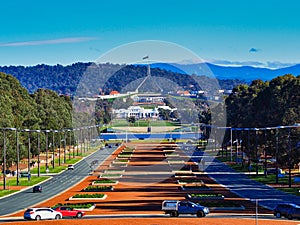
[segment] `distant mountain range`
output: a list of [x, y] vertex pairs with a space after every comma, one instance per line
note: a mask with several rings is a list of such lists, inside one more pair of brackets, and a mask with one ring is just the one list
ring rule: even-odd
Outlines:
[[[86, 72], [85, 79], [88, 74], [92, 74], [89, 82], [90, 86], [94, 86], [95, 92], [99, 93], [99, 87], [103, 88], [102, 92], [109, 93], [113, 90], [120, 91], [135, 81], [137, 82], [148, 74], [146, 65], [129, 65], [125, 67], [115, 64], [100, 64], [96, 67], [91, 63], [78, 63], [66, 66], [58, 65], [39, 65], [26, 67], [22, 66], [6, 66], [0, 67], [0, 71], [12, 75], [18, 79], [23, 87], [25, 87], [31, 94], [40, 88], [50, 89], [55, 91], [60, 94], [65, 94], [74, 95], [82, 77]], [[221, 66], [207, 63], [193, 64], [185, 64], [155, 63], [150, 65], [152, 66], [151, 74], [155, 77], [163, 77], [174, 82], [187, 89], [192, 85], [195, 87], [190, 76], [194, 74], [200, 78], [198, 82], [202, 86], [209, 86], [209, 78], [217, 79], [221, 89], [231, 90], [234, 87], [240, 84], [250, 83], [253, 80], [260, 79], [264, 81], [273, 79], [273, 78], [287, 74], [292, 74], [296, 76], [300, 74], [300, 64], [294, 66], [278, 69], [271, 69], [246, 66], [237, 67], [229, 66]], [[106, 81], [104, 77], [110, 74], [113, 75]], [[99, 80], [100, 77], [103, 77], [102, 84]], [[203, 75], [208, 77], [206, 80]]]
[[291, 74], [295, 76], [300, 75], [300, 64], [284, 68], [276, 69], [263, 68], [247, 66], [222, 66], [208, 63], [192, 64], [177, 64], [157, 63], [150, 66], [153, 68], [159, 68], [178, 73], [188, 74], [203, 75], [213, 75], [219, 79], [236, 79], [243, 80], [247, 82], [251, 82], [253, 80], [260, 79], [265, 81], [270, 80], [278, 76], [281, 76], [287, 74]]

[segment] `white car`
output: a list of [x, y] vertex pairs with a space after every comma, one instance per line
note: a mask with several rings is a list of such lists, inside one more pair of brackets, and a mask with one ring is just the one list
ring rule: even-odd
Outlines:
[[43, 219], [55, 219], [57, 220], [62, 218], [62, 214], [61, 213], [50, 208], [46, 208], [46, 207], [44, 208], [28, 208], [24, 213], [24, 219], [29, 220], [38, 220], [36, 221]]
[[74, 165], [68, 165], [68, 170], [74, 170]]

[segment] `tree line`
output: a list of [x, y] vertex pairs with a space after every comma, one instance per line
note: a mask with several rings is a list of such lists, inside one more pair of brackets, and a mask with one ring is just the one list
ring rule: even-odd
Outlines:
[[[52, 90], [38, 89], [35, 93], [31, 94], [23, 87], [22, 87], [17, 79], [10, 75], [0, 72], [0, 128], [16, 128], [20, 130], [28, 129], [33, 130], [59, 130], [72, 127], [72, 104], [69, 96], [61, 96]], [[5, 140], [7, 149], [7, 163], [10, 167], [16, 159], [16, 137], [15, 132], [2, 130], [2, 133], [0, 130], [0, 143], [1, 149], [3, 149], [4, 143], [4, 131], [6, 136]], [[31, 131], [31, 155], [36, 156], [38, 151], [37, 142], [38, 134], [41, 141], [42, 148], [45, 149], [45, 133], [41, 132], [40, 134]], [[20, 158], [26, 158], [27, 154], [26, 146], [28, 146], [28, 133], [24, 132], [19, 132], [20, 154]], [[0, 151], [1, 160], [3, 157], [3, 151]], [[59, 142], [57, 138], [55, 142]]]
[[[281, 125], [289, 125], [300, 122], [300, 76], [285, 75], [273, 79], [270, 81], [254, 80], [251, 84], [239, 84], [232, 89], [232, 94], [225, 98], [225, 106], [209, 103], [202, 99], [194, 101], [182, 102], [186, 108], [193, 107], [196, 112], [181, 117], [189, 118], [197, 113], [199, 122], [207, 124], [212, 124], [211, 110], [220, 108], [220, 110], [214, 110], [221, 113], [220, 118], [226, 117], [227, 127], [256, 127], [258, 128], [270, 126], [275, 127]], [[74, 113], [71, 98], [66, 95], [59, 95], [63, 90], [56, 91], [48, 89], [39, 88], [32, 92], [34, 89], [27, 89], [21, 85], [19, 81], [13, 76], [0, 72], [0, 128], [14, 127], [20, 129], [43, 130], [49, 129], [58, 130], [68, 128], [72, 128]], [[263, 144], [268, 145], [270, 153], [274, 154], [276, 142], [275, 131], [265, 132], [259, 131], [258, 136], [250, 135], [250, 142], [248, 142], [248, 136], [247, 132], [233, 134], [243, 140], [244, 148], [249, 150], [249, 157], [253, 157], [256, 140], [260, 145], [262, 151], [264, 148]], [[76, 114], [76, 117], [80, 117], [86, 119], [86, 123], [96, 122], [98, 124], [108, 123], [113, 104], [122, 104], [122, 100], [118, 103], [114, 100], [101, 100], [90, 106], [95, 108], [95, 113], [87, 119], [87, 113], [83, 110]], [[124, 69], [124, 71], [120, 70], [116, 77], [111, 77], [105, 86], [108, 92], [112, 89], [119, 91], [124, 83], [132, 82], [131, 78], [125, 75], [129, 73], [134, 73], [135, 69], [141, 78], [146, 72], [146, 67], [129, 66]], [[293, 159], [299, 159], [299, 148], [297, 147], [299, 132], [297, 129], [293, 129], [289, 134], [287, 130], [280, 130], [279, 150], [282, 154], [282, 163], [288, 156], [288, 144], [286, 140], [288, 136], [291, 138]], [[15, 159], [15, 138], [13, 132], [7, 132], [7, 148], [8, 164], [12, 164]], [[165, 75], [182, 87], [195, 87], [195, 81], [184, 76], [177, 80], [175, 74], [170, 72], [162, 71]], [[26, 147], [28, 143], [28, 139], [25, 132], [20, 132], [20, 157], [27, 157]], [[37, 134], [32, 132], [32, 155], [37, 155]], [[53, 78], [49, 78], [49, 81], [58, 83], [55, 71], [60, 71], [65, 67], [55, 66], [51, 68], [54, 72]], [[75, 72], [79, 78], [85, 66], [89, 64], [75, 64], [68, 69], [79, 67], [79, 71]], [[0, 146], [3, 150], [3, 132], [0, 132]], [[41, 133], [42, 147], [45, 143], [45, 134]], [[187, 111], [182, 111], [177, 113], [179, 114], [192, 113]], [[44, 71], [47, 67], [39, 66], [40, 70]], [[228, 132], [223, 140], [228, 141]], [[101, 66], [108, 67], [113, 67], [113, 65], [110, 64]], [[66, 80], [63, 80], [61, 85], [65, 85]], [[21, 71], [24, 69], [17, 67]], [[36, 76], [35, 80], [40, 80]], [[179, 117], [182, 115], [177, 115], [174, 117]], [[2, 156], [2, 151], [0, 151], [0, 156]], [[207, 80], [203, 83], [208, 83]]]
[[[288, 167], [288, 164], [295, 165], [299, 164], [300, 154], [300, 141], [299, 136], [300, 132], [300, 128], [290, 128], [282, 129], [281, 126], [288, 126], [300, 123], [300, 76], [295, 76], [289, 74], [277, 77], [269, 81], [255, 80], [249, 85], [239, 85], [234, 88], [231, 95], [225, 99], [227, 114], [227, 126], [238, 128], [264, 128], [268, 127], [273, 129], [261, 129], [257, 131], [247, 131], [245, 130], [233, 132], [233, 140], [241, 140], [242, 146], [249, 157], [253, 161], [257, 161], [257, 155], [267, 154], [274, 157], [279, 156], [278, 161], [281, 165]], [[228, 142], [231, 134], [227, 132], [224, 142]]]

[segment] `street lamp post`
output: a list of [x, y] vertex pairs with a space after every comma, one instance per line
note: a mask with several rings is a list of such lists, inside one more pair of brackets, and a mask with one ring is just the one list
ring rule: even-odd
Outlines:
[[42, 131], [39, 130], [34, 131], [38, 133], [37, 135], [38, 141], [38, 177], [40, 177], [40, 132]]
[[[236, 130], [235, 134], [237, 135], [235, 135], [236, 141], [236, 163], [239, 163], [240, 162], [239, 155], [240, 154], [239, 151], [239, 147], [241, 150], [241, 145], [240, 140], [241, 142], [241, 136], [242, 128], [237, 128], [234, 130]], [[238, 132], [239, 130], [239, 134]]]
[[59, 138], [58, 153], [58, 164], [60, 167], [61, 163], [61, 135], [59, 131], [58, 133]]
[[276, 129], [276, 150], [275, 154], [276, 166], [276, 184], [278, 184], [278, 168], [279, 170], [278, 165], [278, 152], [279, 148], [278, 150], [279, 146], [278, 147], [279, 143], [279, 130], [277, 126]]
[[57, 130], [53, 130], [52, 133], [52, 154], [53, 152], [52, 157], [52, 168], [56, 167], [55, 166], [55, 140], [54, 133], [55, 133], [59, 132]]
[[19, 184], [19, 164], [20, 158], [19, 149], [20, 151], [19, 146], [19, 142], [18, 131], [16, 128], [16, 142], [17, 158], [16, 173], [17, 179], [16, 177], [17, 183], [17, 187]]
[[46, 130], [44, 131], [46, 135], [46, 150], [45, 148], [46, 152], [46, 172], [47, 174], [49, 169], [48, 166], [48, 146], [49, 148], [48, 144], [49, 140], [48, 139], [48, 134], [50, 131], [51, 130]]
[[64, 136], [64, 159], [63, 157], [64, 160], [63, 162], [65, 165], [66, 161], [66, 130], [63, 130]]
[[74, 143], [76, 147], [76, 156], [80, 155], [79, 154], [79, 135], [80, 133], [78, 128], [74, 130], [79, 132], [77, 132], [77, 135], [75, 135], [77, 138], [75, 143]]
[[[71, 131], [73, 131], [71, 129], [67, 129], [67, 132], [69, 132], [69, 161], [71, 158], [71, 149], [72, 141], [71, 143], [72, 138], [71, 140], [71, 133], [72, 135]], [[72, 147], [73, 155], [73, 159], [74, 157], [74, 150]]]
[[7, 130], [3, 129], [3, 139], [4, 137], [3, 142], [4, 145], [3, 150], [3, 168], [2, 166], [3, 172], [3, 190], [6, 190], [6, 131]]
[[266, 131], [266, 127], [264, 130], [264, 139], [265, 143], [264, 152], [264, 176], [267, 177], [267, 144]]
[[81, 140], [80, 145], [80, 152], [82, 156], [82, 145], [83, 139], [82, 128], [80, 128], [80, 142]]
[[254, 128], [255, 132], [255, 154], [256, 160], [255, 158], [256, 164], [256, 176], [258, 176], [258, 142], [257, 144], [258, 140], [257, 142], [257, 137], [259, 129], [258, 128]]
[[31, 177], [30, 170], [30, 152], [31, 148], [30, 137], [31, 136], [30, 133], [31, 131], [28, 129], [24, 129], [25, 132], [28, 132], [28, 151], [27, 156], [28, 164], [27, 173], [28, 180], [29, 182]]
[[233, 149], [232, 142], [232, 129], [234, 128], [230, 127], [230, 162], [232, 162], [232, 147]]
[[290, 184], [292, 184], [291, 179], [291, 139], [290, 137], [291, 129], [289, 126], [288, 131], [288, 151], [289, 149], [288, 154], [288, 162], [289, 160], [288, 164], [289, 174], [288, 183], [290, 189], [292, 185]]
[[86, 151], [86, 129], [84, 126], [83, 135], [83, 147], [85, 153]]

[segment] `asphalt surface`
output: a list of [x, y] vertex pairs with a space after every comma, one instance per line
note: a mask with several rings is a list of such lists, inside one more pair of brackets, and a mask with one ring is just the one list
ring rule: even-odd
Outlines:
[[[182, 144], [181, 147], [184, 153], [191, 158], [191, 160], [200, 164], [199, 168], [210, 177], [220, 184], [224, 186], [234, 193], [241, 197], [248, 199], [268, 209], [273, 210], [278, 203], [292, 203], [300, 205], [300, 197], [283, 192], [272, 187], [261, 183], [251, 179], [245, 174], [236, 171], [220, 161], [215, 157], [218, 151], [212, 152], [195, 151], [195, 147], [187, 144]], [[200, 167], [202, 167], [201, 160], [205, 159], [205, 164], [204, 169]]]
[[206, 173], [218, 183], [223, 185], [231, 191], [242, 197], [247, 198], [254, 202], [257, 202], [261, 206], [273, 210], [278, 203], [286, 203], [284, 202], [293, 203], [299, 205], [300, 203], [300, 197], [283, 192], [272, 187], [253, 180], [244, 174], [238, 173], [223, 163], [215, 159], [205, 170]]
[[[60, 173], [61, 174], [54, 175], [51, 179], [46, 181], [41, 184], [43, 189], [41, 193], [33, 193], [31, 188], [18, 192], [10, 196], [0, 199], [0, 216], [8, 215], [25, 209], [33, 206], [57, 195], [63, 192], [72, 187], [88, 176], [91, 171], [96, 168], [112, 154], [116, 150], [116, 146], [111, 148], [105, 148], [97, 151], [75, 164], [74, 170], [66, 170]], [[92, 167], [93, 162], [96, 163]]]

